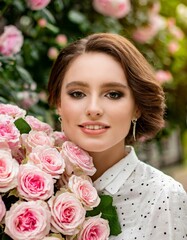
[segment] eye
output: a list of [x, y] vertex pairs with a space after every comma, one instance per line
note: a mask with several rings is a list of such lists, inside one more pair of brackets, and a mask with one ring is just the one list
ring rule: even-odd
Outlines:
[[81, 99], [86, 96], [85, 95], [83, 92], [79, 91], [75, 91], [67, 93], [73, 98], [77, 99]]
[[125, 95], [121, 92], [117, 91], [111, 91], [107, 93], [106, 96], [110, 99], [114, 99], [115, 100], [119, 99]]

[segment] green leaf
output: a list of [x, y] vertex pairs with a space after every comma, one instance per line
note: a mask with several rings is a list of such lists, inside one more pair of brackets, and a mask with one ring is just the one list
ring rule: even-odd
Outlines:
[[16, 120], [15, 119], [14, 123], [17, 128], [20, 132], [21, 134], [25, 133], [29, 133], [31, 129], [30, 125], [22, 118], [20, 118]]
[[7, 235], [4, 233], [3, 233], [0, 239], [5, 240], [12, 240], [12, 238], [11, 238]]
[[109, 221], [110, 231], [110, 235], [112, 235], [116, 236], [121, 233], [121, 228], [118, 217], [116, 209], [112, 204], [113, 203], [113, 199], [111, 196], [107, 195], [101, 195], [100, 197], [101, 201], [99, 205], [97, 207], [90, 211], [87, 211], [86, 217], [87, 216], [95, 216], [100, 214], [101, 212], [101, 217]]
[[52, 13], [46, 8], [43, 8], [41, 11], [42, 14], [44, 18], [45, 18], [49, 21], [48, 22], [54, 23], [52, 24], [56, 24], [56, 20]]
[[16, 188], [15, 188], [11, 190], [10, 191], [7, 197], [14, 196], [18, 198], [19, 196], [18, 192]]
[[68, 14], [68, 16], [70, 20], [71, 21], [75, 23], [80, 24], [84, 22], [85, 20], [85, 15], [81, 13], [80, 12], [75, 10], [71, 10]]
[[20, 66], [19, 67], [17, 64], [16, 69], [19, 74], [21, 78], [22, 79], [26, 82], [30, 84], [32, 84], [34, 82], [32, 77], [30, 73], [24, 68]]

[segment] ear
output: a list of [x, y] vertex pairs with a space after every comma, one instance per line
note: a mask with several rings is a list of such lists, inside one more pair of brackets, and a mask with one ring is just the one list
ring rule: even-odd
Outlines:
[[134, 114], [134, 117], [138, 119], [139, 118], [141, 117], [141, 112], [138, 106], [136, 106]]
[[57, 112], [60, 117], [62, 113], [61, 106], [60, 100], [57, 105]]

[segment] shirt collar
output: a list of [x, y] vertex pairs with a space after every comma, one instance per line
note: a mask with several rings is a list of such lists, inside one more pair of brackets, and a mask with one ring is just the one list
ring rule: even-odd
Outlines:
[[129, 154], [110, 168], [100, 177], [94, 182], [94, 187], [99, 191], [101, 191], [105, 189], [110, 193], [113, 194], [117, 193], [120, 188], [131, 174], [136, 167], [139, 161], [136, 155], [133, 147], [129, 146], [127, 147], [126, 147]]

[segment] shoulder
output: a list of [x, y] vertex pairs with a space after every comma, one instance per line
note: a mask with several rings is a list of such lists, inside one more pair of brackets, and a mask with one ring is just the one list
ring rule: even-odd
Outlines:
[[151, 187], [158, 193], [165, 193], [170, 195], [171, 194], [179, 195], [179, 196], [183, 195], [186, 197], [187, 194], [184, 189], [181, 183], [180, 183], [174, 179], [170, 176], [159, 170], [145, 163], [140, 161], [136, 169], [137, 172], [136, 173], [137, 177], [146, 185]]

